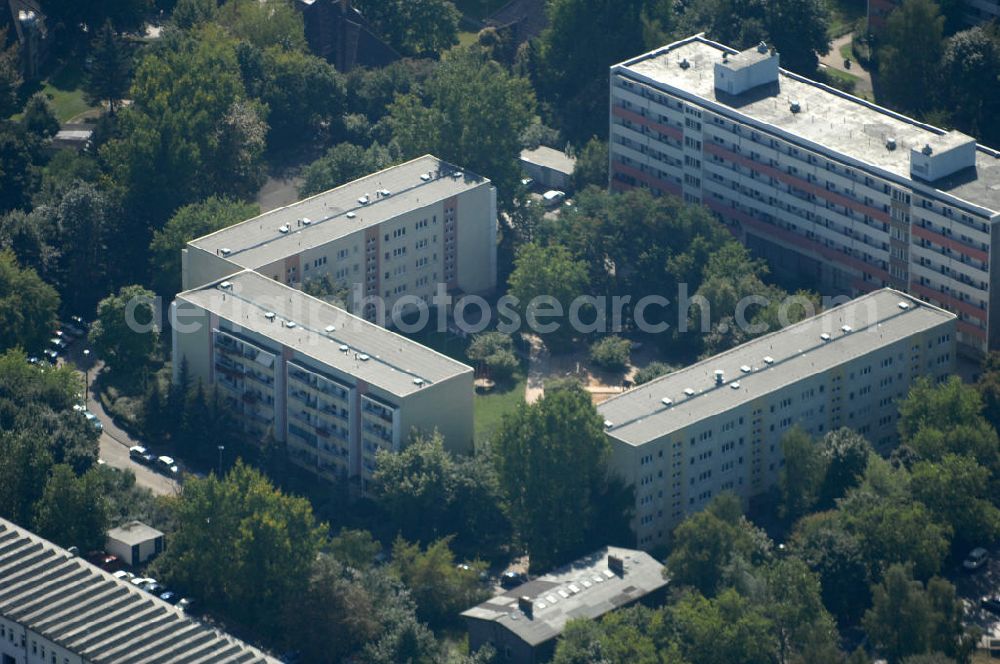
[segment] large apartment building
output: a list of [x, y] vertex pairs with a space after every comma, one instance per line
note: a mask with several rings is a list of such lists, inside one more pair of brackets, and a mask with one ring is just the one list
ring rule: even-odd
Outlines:
[[837, 292], [858, 295], [888, 286], [911, 293], [956, 313], [960, 349], [975, 355], [1000, 346], [1000, 300], [990, 287], [1000, 262], [992, 258], [1000, 216], [1000, 154], [957, 132], [943, 131], [779, 68], [779, 55], [764, 45], [739, 52], [695, 35], [610, 68], [610, 187], [617, 191], [643, 186], [658, 194], [670, 193], [712, 209], [751, 248], [768, 259], [775, 270]]
[[278, 660], [227, 634], [186, 616], [182, 610], [88, 563], [66, 550], [0, 517], [0, 664], [93, 664], [135, 662], [159, 662], [165, 664], [204, 662], [260, 664], [278, 664]]
[[360, 478], [363, 487], [373, 474], [377, 450], [399, 451], [413, 431], [441, 431], [450, 450], [457, 454], [471, 453], [473, 433], [473, 369], [463, 364], [260, 273], [247, 270], [180, 294], [172, 305], [174, 376], [176, 382], [182, 361], [186, 359], [191, 378], [219, 388], [224, 403], [244, 430], [259, 441], [269, 432], [286, 444], [291, 461], [325, 479]]
[[882, 289], [667, 375], [598, 405], [612, 449], [612, 468], [637, 491], [633, 527], [639, 548], [647, 549], [666, 544], [673, 528], [687, 515], [702, 509], [713, 496], [728, 490], [747, 500], [768, 490], [777, 482], [783, 464], [780, 437], [797, 424], [816, 437], [843, 427], [853, 428], [884, 452], [896, 442], [897, 400], [905, 396], [915, 379], [927, 375], [938, 381], [954, 371], [957, 321], [953, 314], [890, 289]]
[[327, 275], [350, 291], [349, 310], [372, 321], [377, 320], [376, 298], [383, 302], [387, 313], [402, 296], [416, 296], [429, 301], [440, 282], [453, 292], [480, 293], [492, 291], [496, 285], [497, 192], [488, 180], [431, 156], [424, 156], [191, 241], [182, 253], [182, 288], [188, 290], [248, 268], [282, 283], [299, 288], [307, 280]]

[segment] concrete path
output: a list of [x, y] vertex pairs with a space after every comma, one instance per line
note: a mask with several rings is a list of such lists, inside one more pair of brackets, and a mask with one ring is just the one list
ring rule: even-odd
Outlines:
[[526, 383], [525, 398], [526, 403], [532, 404], [544, 395], [544, 380], [550, 370], [550, 355], [540, 338], [535, 335], [531, 335], [527, 337], [530, 344], [529, 361], [529, 370]]
[[827, 55], [820, 57], [820, 68], [825, 67], [847, 73], [857, 78], [854, 95], [871, 98], [873, 93], [872, 81], [869, 72], [863, 69], [857, 61], [852, 58], [850, 68], [844, 67], [844, 58], [840, 51], [841, 47], [850, 44], [853, 38], [853, 33], [849, 33], [834, 40], [830, 45], [830, 49]]

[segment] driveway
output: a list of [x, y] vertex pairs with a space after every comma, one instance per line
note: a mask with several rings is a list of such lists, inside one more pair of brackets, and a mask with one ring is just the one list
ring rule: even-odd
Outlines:
[[[93, 382], [103, 367], [103, 362], [89, 359], [90, 366], [86, 374], [89, 381], [86, 407], [99, 418], [103, 426], [99, 442], [99, 455], [109, 466], [132, 471], [136, 478], [137, 485], [147, 488], [157, 495], [172, 495], [178, 493], [180, 489], [179, 483], [131, 460], [128, 451], [131, 446], [144, 444], [117, 426], [93, 392]], [[79, 341], [70, 348], [67, 358], [75, 363], [78, 368], [85, 369], [86, 365], [82, 352], [85, 342]]]
[[834, 69], [851, 75], [857, 78], [854, 92], [855, 96], [871, 98], [873, 94], [872, 80], [869, 72], [863, 69], [857, 61], [852, 59], [850, 68], [844, 67], [844, 58], [840, 51], [843, 46], [850, 44], [853, 38], [853, 33], [849, 33], [834, 40], [830, 45], [830, 49], [827, 55], [820, 57], [820, 67]]

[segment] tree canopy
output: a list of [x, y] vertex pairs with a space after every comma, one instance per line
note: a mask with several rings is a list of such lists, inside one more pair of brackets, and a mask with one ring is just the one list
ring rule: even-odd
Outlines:
[[608, 443], [604, 435], [602, 421], [592, 404], [589, 394], [579, 387], [566, 387], [554, 391], [550, 390], [535, 404], [521, 406], [503, 421], [493, 444], [494, 457], [509, 516], [519, 538], [530, 554], [532, 568], [543, 570], [570, 559], [586, 549], [588, 528], [600, 508], [597, 503], [607, 476]]

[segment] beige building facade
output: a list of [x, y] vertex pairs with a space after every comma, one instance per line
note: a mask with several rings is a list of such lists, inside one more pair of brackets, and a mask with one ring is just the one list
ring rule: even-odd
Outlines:
[[219, 388], [223, 401], [243, 430], [259, 441], [270, 433], [287, 444], [290, 460], [326, 480], [360, 479], [363, 486], [371, 479], [378, 450], [400, 451], [414, 432], [441, 432], [450, 451], [457, 454], [471, 453], [473, 436], [473, 369], [399, 335], [256, 272], [248, 270], [179, 295], [171, 307], [175, 380], [185, 359], [192, 379]]
[[649, 549], [667, 544], [672, 530], [688, 515], [702, 509], [717, 494], [731, 491], [746, 501], [776, 485], [784, 463], [780, 443], [782, 436], [796, 424], [817, 438], [842, 427], [854, 428], [882, 452], [890, 449], [897, 439], [898, 400], [905, 397], [914, 381], [923, 375], [939, 381], [955, 371], [957, 320], [953, 314], [894, 290], [882, 289], [640, 386], [598, 405], [612, 449], [612, 468], [637, 491], [633, 528], [639, 548]]

